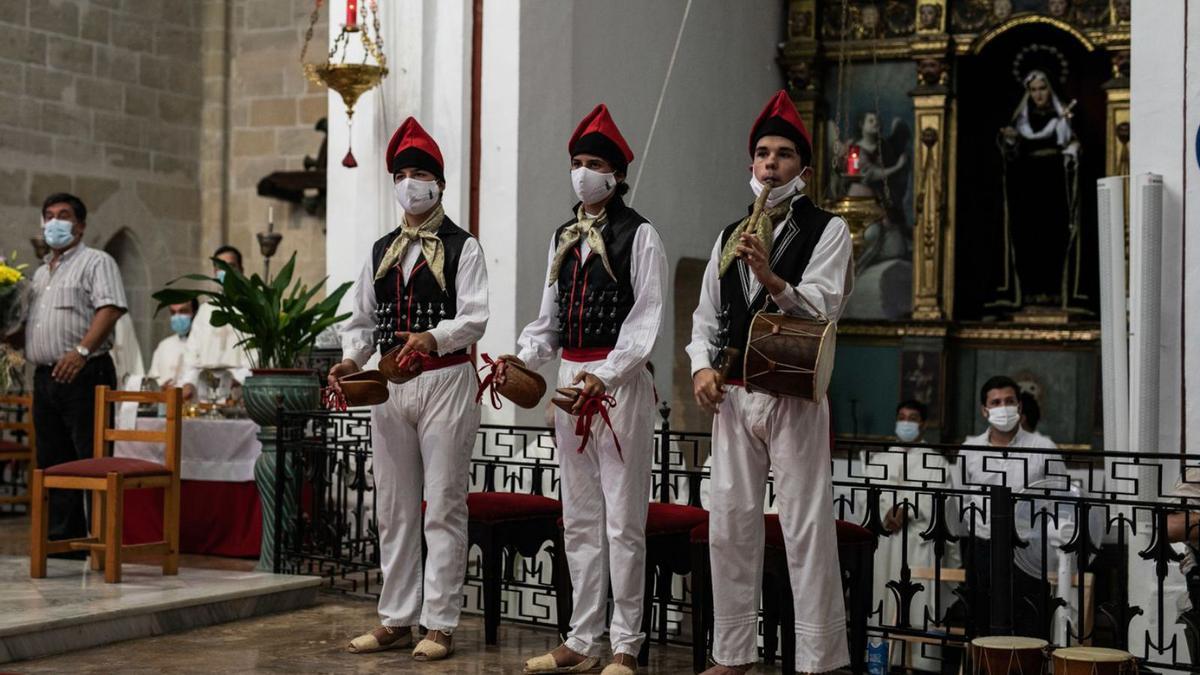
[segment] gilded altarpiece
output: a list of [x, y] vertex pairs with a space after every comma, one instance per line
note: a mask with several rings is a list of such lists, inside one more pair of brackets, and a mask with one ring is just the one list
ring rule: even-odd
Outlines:
[[839, 434], [878, 437], [891, 435], [897, 401], [915, 397], [931, 406], [929, 440], [955, 441], [983, 430], [977, 389], [990, 375], [1007, 374], [1038, 400], [1043, 415], [1038, 430], [1066, 447], [1102, 447], [1098, 376], [1099, 325], [1097, 287], [1095, 181], [1102, 176], [1127, 174], [1129, 150], [1129, 0], [789, 0], [787, 34], [779, 59], [790, 91], [814, 136], [814, 196], [850, 223], [855, 247], [855, 289], [839, 327], [838, 358], [830, 393], [835, 429]]

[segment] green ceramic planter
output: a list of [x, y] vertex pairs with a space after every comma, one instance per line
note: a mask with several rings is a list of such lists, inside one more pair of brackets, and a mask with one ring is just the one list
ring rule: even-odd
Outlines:
[[[257, 570], [272, 571], [274, 564], [275, 535], [274, 528], [276, 508], [282, 508], [285, 528], [295, 521], [297, 504], [289, 491], [283, 505], [276, 504], [275, 497], [277, 452], [275, 428], [277, 409], [282, 407], [286, 411], [299, 411], [314, 410], [320, 407], [320, 381], [314, 371], [301, 369], [256, 369], [243, 385], [243, 397], [249, 417], [260, 426], [258, 437], [262, 446], [262, 452], [255, 465], [254, 473], [262, 508], [262, 539]], [[289, 484], [292, 476], [289, 466]]]

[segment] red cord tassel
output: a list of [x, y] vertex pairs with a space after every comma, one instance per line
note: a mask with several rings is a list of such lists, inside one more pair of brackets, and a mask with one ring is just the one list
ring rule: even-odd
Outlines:
[[356, 168], [358, 164], [352, 152], [352, 148], [348, 148], [348, 151], [342, 161], [342, 165], [347, 168]]
[[348, 410], [347, 402], [342, 392], [337, 390], [332, 387], [327, 387], [322, 390], [322, 400], [324, 407], [328, 410], [338, 412]]
[[492, 359], [488, 353], [482, 353], [482, 360], [487, 364], [477, 370], [479, 372], [488, 371], [487, 375], [482, 379], [477, 392], [476, 403], [480, 403], [485, 392], [490, 393], [491, 403], [494, 409], [500, 410], [502, 406], [501, 398], [495, 388], [495, 371], [498, 361]]
[[583, 453], [592, 435], [592, 425], [595, 415], [599, 415], [612, 435], [619, 458], [623, 459], [622, 449], [617, 435], [613, 427], [607, 410], [617, 404], [613, 396], [606, 394], [595, 396], [589, 396], [582, 393], [583, 402], [579, 410], [576, 423], [576, 435], [582, 439], [576, 452]]

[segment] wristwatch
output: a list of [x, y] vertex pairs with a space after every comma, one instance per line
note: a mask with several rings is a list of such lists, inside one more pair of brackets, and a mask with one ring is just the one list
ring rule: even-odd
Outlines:
[[90, 350], [81, 344], [74, 346], [74, 350], [81, 356], [86, 359], [90, 356]]

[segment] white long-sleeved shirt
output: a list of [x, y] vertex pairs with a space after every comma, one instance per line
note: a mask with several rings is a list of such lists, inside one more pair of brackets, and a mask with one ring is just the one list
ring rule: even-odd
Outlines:
[[[667, 262], [664, 247], [658, 234], [650, 223], [642, 223], [635, 232], [630, 265], [631, 282], [635, 302], [620, 328], [615, 346], [601, 365], [591, 372], [610, 390], [621, 385], [633, 374], [646, 366], [663, 323]], [[538, 318], [525, 327], [518, 339], [518, 357], [530, 368], [537, 369], [557, 356], [560, 347], [558, 329], [558, 284], [550, 284], [549, 273], [557, 248], [557, 238], [552, 236], [549, 248], [546, 279]], [[592, 250], [585, 240], [580, 242], [581, 256], [585, 261]]]
[[[443, 319], [429, 331], [435, 340], [439, 354], [447, 354], [472, 345], [482, 337], [489, 319], [488, 278], [481, 247], [476, 239], [471, 237], [464, 243], [455, 277], [456, 303], [455, 318]], [[360, 367], [367, 362], [377, 349], [374, 342], [376, 299], [374, 288], [376, 271], [372, 260], [368, 258], [350, 292], [352, 300], [351, 315], [340, 331], [344, 359], [351, 359]], [[407, 247], [401, 261], [401, 271], [406, 284], [420, 257], [421, 247], [419, 242], [413, 242]]]
[[[1047, 477], [1047, 462], [1055, 457], [1051, 455], [1019, 452], [1023, 448], [1052, 450], [1058, 448], [1052, 440], [1040, 434], [1019, 429], [1008, 446], [996, 446], [991, 443], [988, 429], [979, 435], [965, 438], [964, 445], [996, 447], [996, 453], [967, 450], [960, 451], [959, 460], [961, 467], [953, 475], [952, 485], [957, 488], [976, 490], [986, 489], [985, 486], [1004, 485], [1019, 493], [1032, 484]], [[966, 501], [975, 505], [984, 515], [975, 515], [975, 536], [984, 539], [990, 539], [991, 525], [985, 505], [985, 495], [971, 494]], [[958, 534], [968, 535], [971, 517], [968, 513], [963, 519]], [[1059, 473], [1065, 473], [1065, 468], [1059, 466]], [[1005, 452], [1007, 457], [1001, 457], [1001, 452]]]
[[193, 318], [191, 331], [186, 344], [186, 368], [177, 383], [180, 387], [184, 384], [199, 385], [200, 375], [203, 370], [226, 371], [231, 375], [233, 380], [240, 383], [250, 376], [253, 363], [247, 351], [238, 345], [243, 337], [229, 325], [213, 326], [211, 321], [214, 307], [211, 303], [202, 303]]
[[186, 358], [187, 340], [178, 335], [172, 334], [159, 343], [152, 356], [150, 368], [147, 375], [156, 379], [160, 386], [170, 382], [178, 385], [186, 369]]
[[[782, 312], [789, 315], [804, 316], [831, 322], [838, 320], [853, 288], [852, 244], [847, 224], [841, 218], [833, 217], [826, 226], [797, 285], [787, 285], [780, 294], [772, 294], [772, 299]], [[710, 351], [718, 329], [718, 315], [721, 306], [719, 268], [722, 245], [718, 236], [703, 277], [699, 302], [693, 314], [692, 340], [685, 349], [691, 361], [691, 371], [693, 375], [700, 370], [712, 367]], [[756, 295], [761, 285], [747, 268], [746, 273], [751, 295]], [[791, 211], [774, 229], [776, 241], [791, 218]], [[739, 257], [727, 274], [736, 274], [745, 263]], [[793, 207], [798, 199], [808, 199], [803, 194], [792, 200]]]

